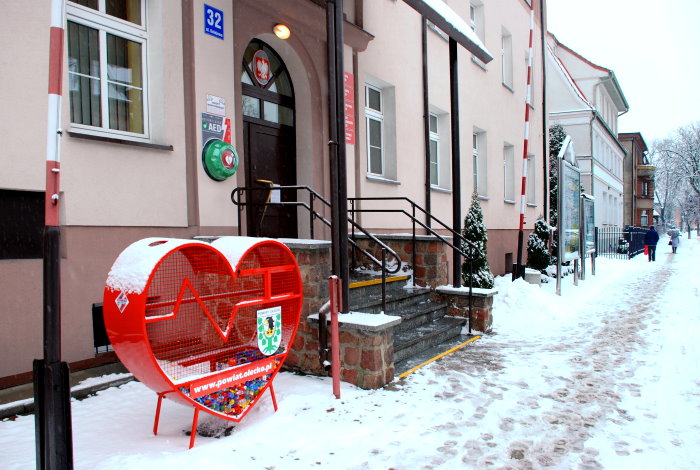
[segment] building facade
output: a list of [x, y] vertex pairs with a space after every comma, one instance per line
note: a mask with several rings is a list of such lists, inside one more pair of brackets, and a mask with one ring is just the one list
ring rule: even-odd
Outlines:
[[628, 152], [624, 162], [624, 210], [623, 218], [624, 224], [640, 227], [646, 227], [654, 223], [653, 213], [654, 209], [654, 181], [655, 167], [651, 165], [647, 154], [648, 148], [641, 134], [637, 133], [621, 133], [617, 136]]
[[554, 35], [548, 33], [547, 52], [547, 91], [549, 99], [549, 115], [551, 124], [561, 124], [573, 140], [581, 173], [581, 183], [585, 192], [595, 197], [595, 226], [623, 226], [623, 195], [624, 191], [623, 170], [627, 151], [617, 137], [618, 117], [628, 111], [629, 107], [613, 71], [595, 64], [558, 41]]
[[[61, 153], [61, 266], [63, 358], [78, 368], [94, 363], [92, 309], [101, 302], [105, 279], [115, 258], [130, 243], [149, 236], [184, 238], [243, 234], [274, 237], [309, 238], [330, 239], [330, 230], [300, 209], [246, 208], [240, 221], [230, 195], [235, 188], [257, 188], [264, 197], [277, 198], [272, 185], [308, 186], [329, 200], [332, 196], [329, 156], [329, 109], [327, 7], [326, 0], [185, 0], [174, 5], [165, 0], [66, 0]], [[438, 26], [428, 23], [424, 37], [422, 16], [408, 2], [392, 0], [345, 0], [343, 42], [347, 165], [339, 171], [345, 179], [349, 197], [406, 197], [429, 209], [432, 215], [452, 225], [453, 194], [449, 38]], [[536, 218], [546, 213], [544, 189], [546, 112], [544, 107], [540, 1], [536, 1], [529, 152], [523, 155], [530, 0], [446, 1], [447, 11], [462, 20], [494, 59], [487, 63], [463, 47], [458, 47], [461, 219], [466, 215], [473, 190], [479, 194], [489, 235], [488, 255], [495, 275], [510, 271], [517, 247], [522, 161], [527, 160], [525, 227], [531, 231]], [[9, 242], [0, 262], [0, 293], [4, 300], [0, 317], [0, 385], [26, 380], [33, 359], [42, 356], [42, 239], [45, 178], [49, 9], [39, 5], [5, 9], [1, 31], [9, 46], [0, 55], [5, 83], [1, 90], [0, 132], [6, 139], [0, 154], [0, 204], [4, 206], [3, 239]], [[361, 224], [372, 233], [409, 232], [412, 224], [396, 215], [361, 214]], [[231, 152], [222, 174], [206, 165], [212, 139], [231, 144], [240, 158], [234, 175]], [[272, 31], [275, 25], [286, 24], [292, 35], [283, 40]], [[423, 92], [428, 95], [429, 113], [424, 113]], [[426, 56], [427, 84], [420, 73]], [[281, 200], [294, 197], [282, 192]]]

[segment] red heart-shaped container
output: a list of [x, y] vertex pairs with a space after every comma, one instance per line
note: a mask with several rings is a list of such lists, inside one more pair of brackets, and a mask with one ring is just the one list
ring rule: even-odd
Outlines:
[[162, 397], [166, 397], [230, 420], [239, 421], [256, 403], [258, 398], [269, 386], [285, 360], [295, 336], [301, 312], [303, 297], [301, 277], [295, 257], [286, 246], [274, 240], [243, 237], [221, 237], [210, 244], [191, 240], [149, 238], [135, 242], [123, 251], [113, 265], [105, 286], [103, 307], [106, 330], [115, 352], [121, 361], [135, 377]]

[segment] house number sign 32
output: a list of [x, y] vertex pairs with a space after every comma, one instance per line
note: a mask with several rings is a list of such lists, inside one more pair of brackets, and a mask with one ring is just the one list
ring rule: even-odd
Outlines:
[[224, 20], [223, 11], [205, 4], [204, 5], [204, 33], [217, 37], [217, 38], [224, 39]]

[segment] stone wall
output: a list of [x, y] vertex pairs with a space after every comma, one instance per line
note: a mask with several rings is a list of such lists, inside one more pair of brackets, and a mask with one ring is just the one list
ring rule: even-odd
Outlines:
[[[485, 333], [490, 331], [493, 323], [493, 298], [499, 292], [494, 289], [486, 289], [474, 288], [472, 292], [472, 306], [471, 327], [473, 331]], [[467, 288], [461, 288], [457, 289], [449, 287], [442, 287], [435, 290], [433, 294], [435, 302], [448, 303], [448, 315], [466, 318], [469, 318], [469, 292]]]
[[[446, 285], [449, 281], [447, 245], [443, 244], [439, 239], [433, 236], [417, 235], [415, 249], [415, 266], [413, 266], [413, 243], [410, 235], [375, 234], [379, 239], [393, 249], [398, 254], [402, 261], [408, 268], [413, 270], [413, 274], [417, 285], [434, 288], [441, 285]], [[381, 248], [364, 236], [358, 238], [358, 243], [381, 261]], [[367, 263], [366, 257], [358, 255], [358, 263]]]

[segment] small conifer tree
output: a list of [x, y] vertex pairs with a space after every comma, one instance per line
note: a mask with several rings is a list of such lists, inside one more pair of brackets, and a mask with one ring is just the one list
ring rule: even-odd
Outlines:
[[[477, 248], [477, 253], [473, 253], [473, 250], [466, 244], [462, 243], [462, 250], [467, 253], [471, 253], [477, 257], [472, 263], [471, 274], [472, 286], [478, 288], [493, 288], [494, 284], [494, 277], [491, 271], [487, 256], [487, 231], [483, 221], [483, 215], [476, 192], [472, 197], [471, 206], [465, 218], [463, 233], [464, 238], [474, 244]], [[468, 286], [470, 281], [470, 270], [469, 261], [465, 260], [462, 266], [462, 277], [465, 286]]]
[[[550, 127], [549, 138], [549, 148], [550, 152], [549, 169], [549, 223], [552, 229], [556, 230], [558, 226], [558, 154], [567, 135], [563, 127], [559, 124]], [[557, 253], [557, 244], [555, 236], [550, 246], [550, 252], [553, 258], [553, 263], [556, 263]]]
[[551, 264], [552, 258], [547, 247], [549, 239], [550, 229], [543, 217], [539, 217], [535, 223], [534, 232], [529, 235], [528, 240], [527, 251], [528, 257], [526, 266], [544, 273], [547, 267]]

